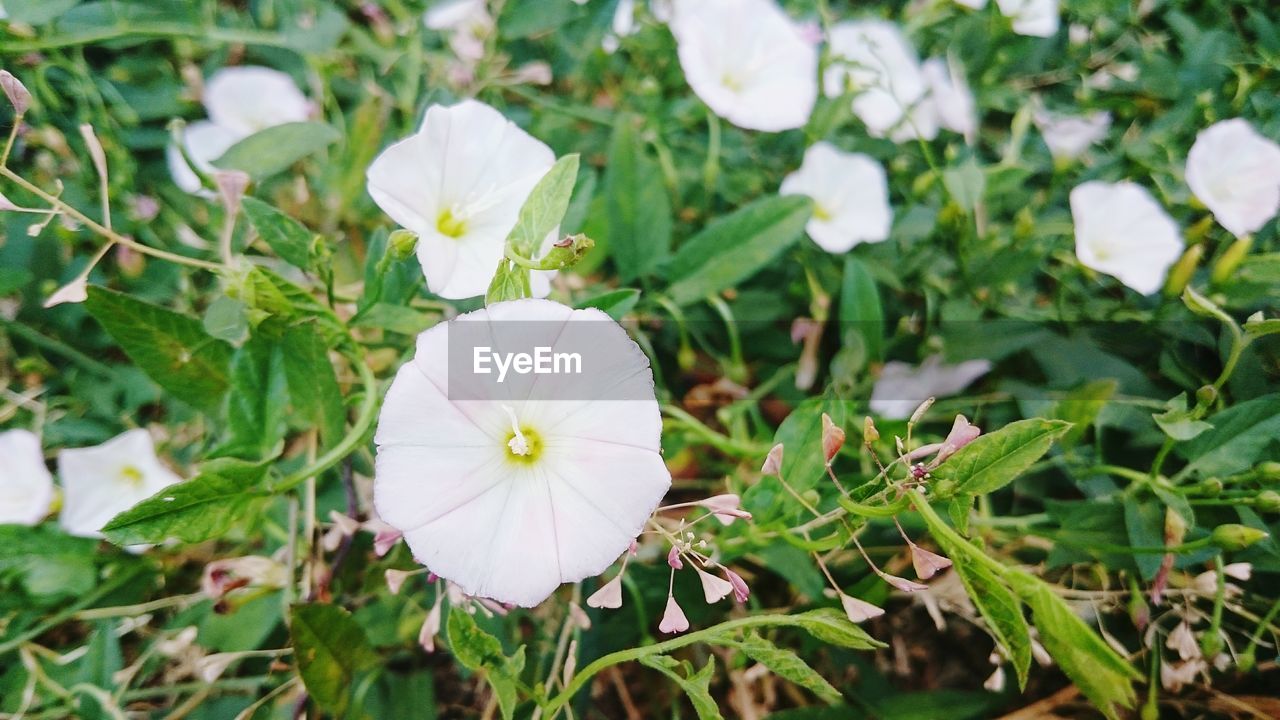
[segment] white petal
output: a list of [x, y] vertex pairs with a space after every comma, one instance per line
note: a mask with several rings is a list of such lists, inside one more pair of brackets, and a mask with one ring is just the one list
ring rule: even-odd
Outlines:
[[51, 475], [45, 465], [38, 436], [26, 430], [16, 429], [0, 433], [0, 525], [9, 524], [36, 525], [48, 514], [53, 500], [54, 489]]
[[126, 432], [98, 446], [60, 451], [58, 457], [59, 474], [64, 490], [63, 506], [60, 517], [61, 526], [70, 534], [91, 537], [99, 537], [101, 528], [115, 516], [166, 487], [180, 481], [179, 477], [159, 461], [155, 454], [153, 442], [147, 430], [135, 429]]
[[1110, 183], [1090, 181], [1074, 188], [1069, 197], [1075, 229], [1077, 258], [1087, 267], [1115, 277], [1129, 287], [1142, 294], [1152, 294], [1161, 288], [1168, 269], [1178, 258], [1184, 248], [1179, 228], [1145, 188], [1130, 182]]
[[997, 4], [1002, 14], [1011, 20], [1014, 31], [1019, 34], [1037, 37], [1050, 37], [1057, 33], [1060, 22], [1059, 0], [997, 0]]
[[962, 74], [941, 58], [931, 58], [922, 65], [922, 72], [930, 88], [931, 96], [941, 124], [945, 128], [968, 137], [974, 133], [977, 127], [976, 106], [972, 93]]
[[203, 101], [210, 118], [214, 123], [243, 137], [267, 128], [292, 122], [306, 121], [310, 114], [310, 103], [288, 74], [270, 68], [253, 66], [223, 68], [214, 73], [205, 84]]
[[941, 356], [935, 355], [928, 358], [917, 368], [898, 361], [886, 362], [875, 384], [870, 402], [871, 410], [888, 419], [906, 419], [924, 401], [930, 397], [942, 397], [955, 394], [989, 371], [992, 366], [989, 361], [981, 359], [964, 361], [955, 365], [943, 365]]
[[437, 0], [428, 9], [424, 15], [424, 23], [429, 29], [438, 30], [455, 29], [488, 17], [485, 0]]
[[743, 128], [773, 132], [801, 127], [808, 120], [817, 96], [817, 48], [803, 38], [797, 26], [773, 0], [676, 0], [670, 27], [675, 37], [681, 66], [692, 89], [716, 114]]
[[1093, 144], [1105, 138], [1111, 126], [1111, 115], [1106, 112], [1093, 112], [1083, 116], [1076, 116], [1056, 114], [1038, 109], [1033, 115], [1033, 119], [1052, 155], [1057, 159], [1073, 159], [1079, 156]]
[[892, 209], [889, 204], [887, 180], [883, 169], [877, 161], [864, 154], [843, 152], [826, 142], [819, 142], [807, 149], [800, 169], [785, 178], [780, 188], [780, 195], [803, 194], [815, 199], [816, 211], [806, 226], [807, 232], [821, 248], [832, 253], [842, 253], [863, 242], [879, 242], [888, 238], [892, 221]]
[[[187, 152], [199, 170], [207, 174], [212, 173], [215, 169], [211, 162], [220, 157], [242, 137], [238, 133], [209, 121], [199, 121], [186, 126], [183, 137]], [[165, 152], [170, 173], [176, 185], [185, 192], [194, 193], [201, 191], [201, 184], [198, 176], [191, 168], [177, 147], [170, 145]], [[212, 192], [204, 192], [207, 196], [212, 197]]]
[[1280, 211], [1280, 144], [1262, 136], [1245, 120], [1233, 119], [1217, 123], [1200, 132], [1188, 155], [1186, 170], [1186, 181], [1192, 191], [1213, 213], [1218, 222], [1238, 237], [1256, 232]]
[[895, 23], [878, 20], [839, 23], [831, 29], [829, 43], [833, 59], [824, 76], [824, 92], [831, 97], [843, 94], [848, 84], [854, 91], [853, 109], [874, 137], [890, 137], [898, 142], [919, 137], [930, 139], [937, 133], [937, 115], [926, 97], [928, 89], [914, 49]]

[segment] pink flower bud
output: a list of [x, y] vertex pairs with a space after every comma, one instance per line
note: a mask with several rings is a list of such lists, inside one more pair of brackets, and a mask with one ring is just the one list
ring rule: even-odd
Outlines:
[[229, 213], [238, 212], [242, 199], [250, 181], [249, 175], [241, 171], [235, 170], [219, 170], [212, 173], [213, 180], [218, 190], [223, 207]]
[[387, 555], [390, 551], [402, 538], [402, 532], [393, 528], [376, 531], [374, 542], [375, 553], [379, 558]]
[[389, 569], [385, 571], [385, 579], [391, 593], [394, 595], [398, 594], [404, 583], [415, 572], [393, 569]]
[[586, 600], [587, 606], [594, 608], [607, 608], [614, 609], [622, 607], [622, 575], [620, 574], [603, 585]]
[[0, 87], [14, 108], [15, 115], [23, 115], [30, 108], [32, 96], [23, 83], [6, 70], [0, 70]]
[[830, 463], [844, 444], [846, 437], [845, 431], [834, 423], [828, 414], [822, 413], [822, 444], [826, 463]]
[[915, 592], [928, 589], [926, 585], [908, 580], [904, 578], [892, 575], [878, 569], [876, 569], [877, 574], [886, 582], [895, 588], [905, 593]]
[[732, 583], [728, 581], [715, 576], [701, 569], [695, 567], [701, 581], [704, 592], [705, 599], [708, 604], [712, 604], [726, 597], [735, 590]]
[[780, 442], [770, 450], [761, 469], [762, 473], [768, 475], [780, 475], [782, 467], [784, 450], [783, 446]]
[[630, 543], [628, 547], [628, 551], [631, 556], [637, 555], [638, 551], [638, 543], [634, 538]]
[[946, 439], [945, 444], [951, 446], [957, 451], [981, 435], [981, 429], [971, 424], [964, 415], [957, 415], [953, 423], [953, 426]]
[[360, 527], [360, 523], [356, 520], [334, 510], [329, 513], [330, 519], [340, 531], [342, 535], [348, 537], [354, 534]]
[[884, 615], [885, 611], [878, 606], [842, 593], [840, 597], [842, 606], [849, 620], [854, 623], [861, 623], [867, 620]]
[[924, 549], [912, 543], [910, 547], [913, 566], [917, 575], [920, 579], [927, 580], [954, 564], [948, 558]]
[[726, 575], [734, 590], [735, 600], [739, 603], [745, 603], [748, 599], [750, 594], [750, 590], [747, 584], [741, 576], [735, 572], [727, 568], [722, 568]]
[[749, 520], [753, 517], [751, 513], [740, 508], [740, 497], [735, 494], [720, 494], [700, 501], [696, 504], [712, 511], [718, 521], [723, 525], [728, 525], [738, 518]]
[[676, 601], [673, 595], [669, 595], [663, 618], [660, 623], [659, 628], [661, 632], [670, 634], [687, 631], [689, 627], [689, 623], [682, 609]]
[[79, 303], [87, 300], [87, 277], [83, 275], [77, 277], [51, 294], [42, 306], [47, 309], [65, 303]]
[[669, 566], [676, 570], [679, 570], [683, 568], [683, 563], [680, 557], [680, 551], [676, 546], [672, 546], [667, 557], [667, 562]]
[[[431, 653], [435, 651], [435, 638], [439, 633], [441, 626], [441, 598], [438, 596], [436, 601], [432, 608], [427, 615], [419, 634], [418, 639], [418, 643], [426, 652]], [[460, 611], [456, 607], [454, 611]]]
[[580, 606], [575, 603], [568, 603], [568, 617], [577, 627], [583, 630], [589, 630], [592, 625], [590, 618], [587, 614]]

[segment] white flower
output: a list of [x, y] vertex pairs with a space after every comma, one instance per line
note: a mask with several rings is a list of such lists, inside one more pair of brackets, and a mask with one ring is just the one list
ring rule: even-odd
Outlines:
[[783, 195], [804, 194], [814, 200], [814, 211], [805, 229], [820, 247], [831, 253], [844, 253], [859, 243], [883, 241], [888, 238], [892, 221], [885, 171], [877, 161], [864, 154], [843, 152], [827, 142], [818, 142], [806, 150], [801, 167], [783, 180], [779, 192]]
[[[598, 310], [574, 310], [554, 302], [530, 299], [492, 304], [420, 334], [415, 358], [400, 369], [385, 399], [378, 424], [375, 503], [380, 518], [400, 530], [417, 560], [472, 595], [528, 607], [541, 602], [561, 584], [600, 574], [630, 546], [669, 487], [671, 480], [660, 453], [661, 420], [646, 356], [614, 321]], [[578, 351], [586, 355], [581, 374], [538, 374], [498, 383], [467, 374], [475, 346], [469, 339], [511, 352], [545, 346], [552, 353]], [[597, 593], [587, 604], [609, 606], [619, 598]]]
[[[554, 163], [554, 152], [486, 104], [470, 100], [451, 106], [431, 106], [418, 133], [387, 147], [368, 169], [368, 191], [378, 205], [399, 224], [418, 235], [417, 254], [431, 292], [448, 299], [464, 299], [484, 294], [504, 252], [506, 238], [518, 219], [519, 211], [532, 189]], [[545, 296], [549, 291], [549, 273], [532, 272], [534, 296]], [[543, 250], [555, 241], [558, 229], [549, 234]]]
[[64, 494], [60, 523], [69, 534], [86, 537], [101, 537], [100, 531], [112, 518], [166, 487], [179, 482], [180, 478], [157, 458], [150, 434], [143, 428], [126, 432], [98, 446], [63, 450], [58, 453], [58, 469]]
[[977, 129], [976, 103], [971, 90], [961, 71], [956, 65], [941, 58], [932, 58], [925, 61], [922, 67], [922, 73], [931, 91], [931, 99], [942, 127], [961, 134], [971, 142]]
[[1110, 183], [1091, 181], [1078, 186], [1070, 193], [1070, 204], [1075, 227], [1076, 255], [1083, 265], [1099, 272], [1113, 276], [1125, 285], [1144, 295], [1152, 294], [1161, 288], [1168, 268], [1180, 257], [1184, 243], [1177, 225], [1145, 188], [1131, 182]]
[[1037, 109], [1033, 114], [1033, 120], [1055, 160], [1070, 160], [1079, 157], [1092, 145], [1105, 138], [1110, 128], [1112, 120], [1109, 112], [1098, 111], [1079, 116], [1051, 113], [1042, 109]]
[[27, 430], [16, 429], [0, 433], [0, 525], [7, 524], [36, 525], [49, 513], [54, 494], [52, 478], [44, 462], [38, 437]]
[[1280, 145], [1261, 135], [1244, 119], [1232, 119], [1219, 122], [1200, 132], [1188, 155], [1186, 170], [1186, 180], [1193, 194], [1213, 212], [1215, 219], [1229, 231], [1238, 237], [1256, 232], [1280, 210]]
[[958, 4], [976, 10], [985, 8], [987, 4], [987, 0], [954, 0]]
[[853, 110], [874, 137], [889, 137], [898, 143], [916, 138], [933, 139], [938, 131], [937, 110], [927, 97], [929, 89], [914, 49], [898, 27], [891, 22], [878, 20], [837, 23], [830, 31], [829, 44], [832, 60], [823, 77], [824, 93], [829, 97], [840, 96], [850, 86], [856, 93], [852, 103]]
[[944, 365], [940, 354], [928, 357], [918, 368], [899, 361], [886, 362], [874, 386], [870, 403], [872, 411], [888, 419], [907, 419], [921, 403], [930, 398], [952, 395], [962, 390], [975, 380], [989, 372], [992, 366], [989, 360], [981, 359], [964, 361], [954, 365]]
[[1060, 22], [1059, 0], [997, 0], [997, 4], [1002, 14], [1011, 19], [1013, 29], [1017, 34], [1039, 37], [1051, 37], [1057, 32]]
[[602, 46], [605, 52], [611, 54], [620, 47], [620, 38], [627, 37], [633, 34], [637, 31], [635, 19], [635, 0], [619, 0], [611, 24], [611, 31], [607, 33], [602, 40]]
[[449, 45], [457, 57], [465, 63], [474, 63], [484, 57], [485, 40], [494, 29], [494, 20], [488, 11], [486, 0], [444, 0], [434, 3], [424, 14], [423, 21], [428, 29], [449, 32]]
[[680, 64], [692, 89], [716, 114], [743, 128], [770, 132], [799, 128], [805, 124], [816, 100], [818, 56], [816, 47], [804, 39], [798, 27], [773, 0], [677, 0], [669, 26], [676, 39]]
[[[266, 67], [242, 66], [219, 69], [206, 81], [202, 101], [210, 119], [193, 123], [184, 130], [183, 140], [187, 154], [200, 170], [207, 174], [213, 172], [212, 161], [217, 159], [237, 142], [261, 130], [292, 122], [306, 121], [311, 113], [311, 105], [289, 75]], [[200, 189], [199, 178], [190, 167], [177, 147], [171, 145], [167, 150], [168, 165], [175, 184], [185, 191], [196, 194]]]

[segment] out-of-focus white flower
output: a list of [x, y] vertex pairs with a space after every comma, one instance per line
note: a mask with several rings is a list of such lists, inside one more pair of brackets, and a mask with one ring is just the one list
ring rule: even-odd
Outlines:
[[1184, 619], [1170, 632], [1166, 640], [1166, 647], [1177, 651], [1182, 660], [1188, 660], [1201, 657], [1202, 653], [1200, 646], [1188, 622]]
[[69, 534], [85, 537], [101, 537], [101, 530], [113, 517], [163, 489], [180, 481], [180, 477], [162, 463], [156, 455], [151, 435], [145, 429], [133, 429], [97, 446], [63, 450], [58, 453], [58, 470], [64, 494], [59, 523]]
[[1033, 114], [1033, 120], [1055, 160], [1068, 160], [1078, 158], [1093, 144], [1105, 138], [1110, 128], [1112, 120], [1110, 113], [1098, 111], [1079, 116], [1052, 113], [1038, 108]]
[[823, 75], [824, 94], [835, 98], [851, 88], [856, 94], [852, 103], [853, 110], [874, 137], [889, 137], [897, 143], [918, 138], [933, 139], [938, 131], [937, 109], [928, 99], [929, 88], [914, 49], [897, 25], [882, 19], [838, 23], [830, 30], [829, 43], [832, 62]]
[[[378, 205], [401, 226], [419, 235], [416, 250], [430, 290], [447, 299], [460, 299], [483, 295], [505, 250], [505, 242], [530, 191], [555, 162], [553, 151], [486, 104], [470, 100], [451, 106], [431, 106], [418, 132], [384, 150], [367, 170], [368, 191]], [[533, 294], [540, 297], [548, 294], [550, 272], [532, 271]], [[549, 234], [543, 246], [544, 252], [556, 239], [558, 228]]]
[[677, 0], [674, 4], [674, 16], [668, 25], [676, 39], [680, 64], [692, 89], [715, 113], [742, 128], [774, 132], [802, 127], [808, 119], [816, 99], [818, 56], [817, 48], [803, 38], [800, 29], [773, 0]]
[[620, 45], [620, 38], [627, 37], [635, 33], [637, 29], [635, 20], [636, 0], [619, 0], [612, 19], [610, 32], [606, 33], [602, 41], [602, 46], [606, 53], [611, 54], [617, 50]]
[[494, 20], [488, 11], [486, 0], [443, 0], [430, 6], [423, 16], [424, 25], [429, 29], [448, 32], [448, 39], [450, 47], [458, 58], [466, 64], [472, 64], [484, 57], [485, 41], [494, 28]]
[[1258, 133], [1247, 121], [1237, 118], [1216, 123], [1199, 133], [1189, 153], [1186, 168], [1186, 181], [1195, 196], [1213, 212], [1215, 219], [1229, 231], [1238, 237], [1256, 232], [1280, 210], [1280, 145]]
[[1059, 0], [997, 0], [997, 4], [1002, 14], [1011, 19], [1013, 30], [1018, 34], [1037, 37], [1050, 37], [1056, 33], [1060, 24]]
[[1085, 266], [1116, 278], [1123, 284], [1145, 296], [1161, 289], [1168, 269], [1181, 255], [1184, 243], [1177, 225], [1146, 189], [1132, 182], [1109, 183], [1098, 181], [1089, 181], [1074, 188], [1069, 197], [1075, 229], [1077, 259]]
[[1198, 658], [1179, 663], [1169, 662], [1161, 663], [1160, 671], [1162, 687], [1171, 692], [1179, 692], [1184, 685], [1194, 683], [1200, 674], [1207, 671], [1208, 665], [1203, 659]]
[[806, 195], [814, 200], [814, 210], [805, 230], [821, 248], [832, 253], [842, 253], [861, 243], [882, 241], [888, 239], [893, 215], [889, 202], [887, 181], [884, 169], [876, 160], [864, 154], [844, 152], [824, 141], [810, 146], [806, 151], [800, 168], [786, 176], [779, 189], [782, 195]]
[[958, 4], [976, 10], [985, 8], [987, 4], [987, 0], [954, 0]]
[[[261, 130], [288, 123], [305, 121], [311, 115], [311, 105], [289, 75], [270, 68], [254, 66], [226, 67], [217, 71], [206, 81], [202, 101], [210, 119], [192, 123], [184, 131], [183, 140], [187, 154], [201, 172], [208, 174], [215, 170], [211, 163], [237, 142]], [[199, 179], [176, 146], [170, 145], [167, 150], [167, 161], [175, 184], [185, 191], [196, 194], [201, 188]]]
[[54, 489], [51, 475], [45, 465], [38, 436], [26, 430], [16, 429], [0, 433], [0, 524], [36, 525], [48, 514], [54, 497]]
[[950, 396], [962, 390], [975, 380], [989, 372], [992, 366], [990, 361], [983, 359], [967, 360], [954, 365], [943, 364], [941, 355], [932, 355], [917, 367], [898, 361], [890, 361], [885, 364], [874, 386], [870, 403], [872, 411], [887, 419], [907, 419], [917, 407], [928, 398]]
[[955, 64], [941, 58], [932, 58], [923, 62], [922, 73], [930, 89], [930, 98], [935, 107], [938, 119], [943, 128], [959, 133], [972, 143], [978, 124], [975, 99], [970, 88], [959, 67]]
[[[415, 358], [399, 370], [382, 406], [375, 441], [378, 446], [374, 501], [380, 518], [402, 531], [415, 557], [437, 574], [460, 585], [467, 594], [528, 607], [538, 604], [561, 584], [600, 574], [630, 546], [671, 484], [660, 450], [661, 419], [647, 357], [615, 322], [599, 310], [575, 310], [550, 301], [527, 299], [494, 304], [431, 328], [419, 336]], [[495, 348], [548, 348], [551, 354], [567, 352], [566, 342], [591, 343], [593, 356], [609, 363], [603, 375], [539, 374], [533, 384], [470, 383], [450, 370], [450, 339], [461, 345], [465, 337], [482, 337]], [[598, 382], [601, 387], [582, 390], [581, 382]]]

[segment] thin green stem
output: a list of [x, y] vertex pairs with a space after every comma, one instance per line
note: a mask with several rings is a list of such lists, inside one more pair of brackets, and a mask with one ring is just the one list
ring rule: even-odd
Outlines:
[[13, 651], [29, 641], [56, 627], [66, 621], [74, 618], [78, 613], [112, 592], [129, 584], [142, 572], [142, 567], [133, 567], [106, 581], [71, 605], [56, 613], [37, 625], [0, 644], [0, 657]]
[[56, 353], [73, 361], [88, 370], [108, 378], [114, 377], [116, 373], [111, 367], [95, 359], [57, 339], [46, 336], [39, 332], [20, 323], [0, 317], [0, 324], [10, 333], [46, 350]]
[[153, 22], [95, 28], [91, 30], [59, 34], [52, 37], [30, 40], [19, 40], [0, 43], [0, 53], [18, 55], [55, 49], [100, 43], [132, 37], [177, 38], [186, 38], [226, 43], [276, 47], [288, 49], [293, 47], [288, 38], [280, 34], [246, 29], [218, 27], [202, 27], [176, 23], [165, 23]]
[[353, 363], [359, 375], [364, 395], [358, 415], [351, 428], [340, 442], [307, 466], [285, 477], [271, 489], [273, 493], [283, 493], [296, 487], [335, 466], [363, 444], [374, 421], [379, 404], [376, 379], [368, 364], [360, 358], [353, 358]]

